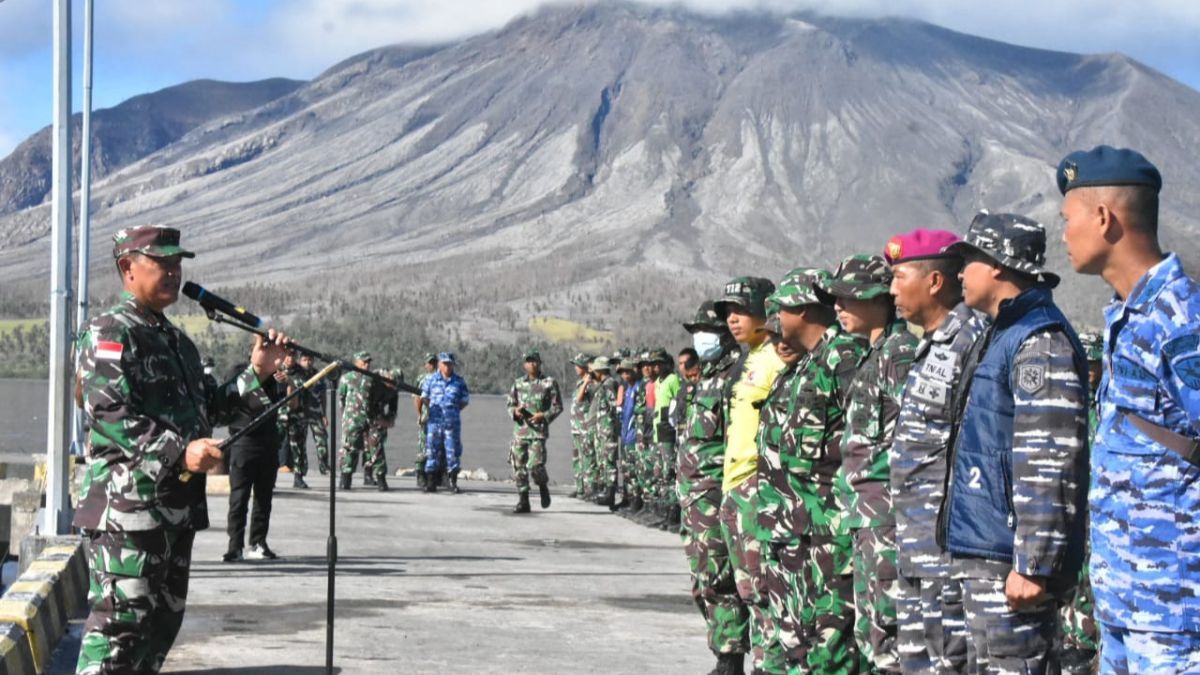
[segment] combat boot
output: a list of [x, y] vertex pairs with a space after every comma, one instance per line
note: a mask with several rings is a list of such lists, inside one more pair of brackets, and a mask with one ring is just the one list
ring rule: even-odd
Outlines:
[[298, 474], [294, 474], [293, 488], [308, 489], [309, 485], [305, 482], [303, 476]]
[[351, 488], [352, 474], [347, 473], [343, 473], [340, 477], [339, 484], [339, 488], [343, 490], [350, 490]]
[[744, 654], [719, 654], [716, 667], [708, 675], [743, 675], [744, 671]]
[[427, 478], [426, 484], [424, 488], [424, 492], [429, 493], [436, 493], [437, 491], [438, 485], [437, 481], [435, 481], [433, 476], [428, 476]]
[[519, 499], [517, 504], [512, 511], [515, 514], [519, 514], [530, 513], [531, 509], [527, 492], [521, 492], [519, 495]]
[[641, 495], [637, 495], [633, 499], [628, 512], [628, 515], [631, 519], [636, 517], [645, 507], [645, 501]]
[[375, 486], [379, 492], [385, 492], [389, 490], [389, 489], [385, 476], [380, 476], [375, 482]]
[[678, 503], [672, 500], [667, 507], [667, 519], [665, 529], [672, 532], [679, 532], [681, 528], [681, 508]]
[[328, 475], [329, 469], [325, 462], [320, 462], [318, 465], [319, 473], [322, 475]]
[[458, 485], [458, 480], [459, 470], [455, 469], [449, 473], [449, 480], [450, 488], [453, 494], [461, 494], [461, 490]]
[[612, 486], [607, 489], [599, 489], [596, 491], [595, 504], [602, 506], [612, 506], [615, 495], [615, 486]]
[[615, 513], [620, 507], [620, 503], [618, 501], [616, 496], [617, 486], [615, 485], [610, 486], [605, 498], [605, 503], [608, 507], [610, 511]]
[[551, 497], [547, 483], [540, 483], [538, 486], [540, 498], [540, 505], [542, 509], [548, 508], [551, 504]]
[[363, 480], [363, 486], [376, 486], [376, 480], [373, 474], [369, 473], [364, 473]]
[[427, 483], [427, 477], [424, 469], [419, 469], [416, 471], [417, 487], [420, 488], [425, 488]]
[[615, 511], [628, 508], [630, 501], [627, 489], [623, 488], [622, 491], [621, 498], [610, 508]]

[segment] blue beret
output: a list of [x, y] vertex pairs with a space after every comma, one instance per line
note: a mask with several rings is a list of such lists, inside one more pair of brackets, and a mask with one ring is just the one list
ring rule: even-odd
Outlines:
[[1157, 192], [1161, 189], [1162, 179], [1158, 169], [1139, 152], [1129, 149], [1118, 149], [1103, 144], [1089, 151], [1077, 151], [1068, 155], [1059, 163], [1056, 177], [1060, 192], [1065, 195], [1069, 190], [1079, 187], [1141, 185], [1151, 187]]

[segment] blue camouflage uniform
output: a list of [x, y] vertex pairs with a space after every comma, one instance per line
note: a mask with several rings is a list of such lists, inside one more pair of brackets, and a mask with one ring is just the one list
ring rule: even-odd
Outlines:
[[463, 449], [461, 442], [461, 409], [469, 403], [469, 391], [465, 380], [455, 372], [448, 379], [438, 370], [426, 377], [422, 387], [422, 397], [429, 410], [426, 447], [427, 451], [425, 470], [427, 475], [432, 475], [443, 468], [449, 473], [458, 472]]
[[1102, 672], [1200, 672], [1200, 515], [1200, 467], [1151, 437], [1132, 420], [1135, 416], [1193, 441], [1200, 437], [1200, 285], [1185, 274], [1179, 258], [1172, 253], [1145, 274], [1123, 303], [1117, 297], [1106, 307], [1105, 364], [1099, 391], [1099, 422], [1093, 452], [1093, 477], [1090, 493], [1091, 543], [1091, 575], [1097, 619], [1102, 628]]

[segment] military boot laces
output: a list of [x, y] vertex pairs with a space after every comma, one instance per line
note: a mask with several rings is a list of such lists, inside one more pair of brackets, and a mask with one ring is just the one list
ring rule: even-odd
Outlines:
[[517, 504], [513, 509], [513, 514], [521, 514], [530, 513], [531, 509], [527, 492], [523, 492], [519, 494], [519, 499]]
[[547, 483], [541, 483], [538, 485], [540, 498], [540, 505], [542, 509], [548, 508], [551, 504], [551, 497]]

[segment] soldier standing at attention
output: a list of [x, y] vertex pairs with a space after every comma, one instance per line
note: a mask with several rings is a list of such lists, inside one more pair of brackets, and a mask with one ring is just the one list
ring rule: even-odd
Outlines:
[[[372, 394], [369, 406], [370, 427], [367, 436], [363, 463], [364, 469], [364, 485], [375, 486], [379, 492], [386, 492], [389, 488], [386, 480], [387, 468], [385, 445], [389, 429], [393, 427], [399, 406], [399, 389], [380, 382], [374, 382], [372, 388]], [[402, 381], [402, 372], [398, 369], [380, 371], [381, 376], [394, 383]]]
[[693, 322], [682, 324], [692, 337], [701, 373], [692, 390], [691, 405], [683, 411], [678, 470], [678, 499], [683, 508], [681, 534], [692, 577], [692, 598], [705, 615], [709, 648], [718, 658], [715, 675], [741, 675], [744, 671], [744, 657], [749, 648], [749, 612], [738, 593], [720, 520], [721, 496], [729, 398], [733, 385], [732, 377], [740, 352], [736, 341], [710, 301], [705, 301], [698, 309]]
[[[214, 389], [204, 377], [199, 354], [193, 342], [162, 314], [177, 299], [181, 281], [181, 258], [195, 255], [181, 247], [179, 230], [158, 226], [138, 226], [116, 232], [113, 253], [124, 289], [118, 305], [91, 319], [79, 341], [79, 388], [89, 436], [86, 472], [73, 525], [82, 531], [89, 568], [89, 615], [84, 627], [77, 672], [158, 672], [176, 637], [183, 621], [194, 533], [209, 526], [205, 497], [205, 471], [222, 464], [221, 452], [211, 434], [213, 424], [231, 413], [240, 395], [236, 379]], [[283, 354], [284, 337], [270, 330], [268, 341], [256, 336], [242, 395], [271, 379]]]
[[575, 489], [569, 496], [587, 500], [589, 485], [587, 479], [589, 463], [588, 456], [587, 416], [591, 398], [589, 386], [588, 365], [592, 357], [584, 353], [578, 353], [570, 362], [574, 367], [578, 379], [571, 401], [570, 419], [572, 439], [572, 465]]
[[[306, 446], [308, 427], [307, 411], [300, 400], [295, 400], [281, 407], [279, 412], [281, 424], [284, 429], [284, 436], [288, 449], [288, 465], [293, 470], [293, 488], [308, 489], [308, 484], [303, 480], [308, 468]], [[291, 394], [294, 390], [301, 389], [307, 378], [296, 362], [294, 356], [290, 353], [285, 357], [280, 369], [286, 377], [287, 386], [286, 393]]]
[[758, 535], [757, 478], [757, 438], [760, 419], [759, 407], [769, 392], [777, 374], [784, 366], [763, 328], [766, 320], [766, 299], [775, 289], [774, 284], [765, 278], [739, 277], [726, 284], [723, 297], [715, 305], [716, 311], [724, 318], [733, 337], [748, 348], [733, 386], [729, 406], [729, 422], [725, 449], [721, 520], [740, 595], [753, 616], [750, 633], [755, 669], [762, 666], [766, 643], [772, 632], [767, 611], [760, 542]]
[[1057, 179], [1063, 198], [1064, 241], [1074, 270], [1083, 274], [1100, 275], [1115, 293], [1105, 310], [1104, 375], [1098, 393], [1099, 409], [1090, 498], [1091, 580], [1101, 637], [1101, 671], [1116, 673], [1200, 673], [1200, 504], [1200, 285], [1185, 273], [1179, 256], [1162, 252], [1157, 234], [1161, 177], [1157, 169], [1137, 151], [1102, 146], [1068, 155], [1058, 166]]
[[593, 452], [593, 470], [592, 474], [596, 503], [600, 505], [611, 505], [615, 496], [617, 475], [617, 459], [620, 441], [620, 421], [621, 409], [618, 400], [617, 380], [610, 375], [611, 366], [608, 357], [600, 356], [593, 360], [590, 370], [595, 385], [589, 410], [592, 420]]
[[1075, 586], [1084, 555], [1088, 474], [1086, 360], [1074, 330], [1053, 301], [1051, 290], [1060, 279], [1044, 269], [1045, 231], [1041, 225], [1020, 215], [981, 213], [974, 219], [964, 240], [949, 247], [964, 256], [963, 287], [966, 304], [992, 318], [992, 326], [967, 359], [969, 390], [965, 400], [955, 401], [957, 432], [951, 448], [947, 494], [939, 519], [938, 540], [951, 556], [952, 575], [962, 580], [965, 612], [979, 671], [990, 673], [1040, 672], [1055, 665], [1051, 649], [1056, 637], [1058, 605]]
[[534, 348], [525, 352], [523, 358], [524, 376], [516, 379], [508, 394], [507, 403], [508, 412], [514, 423], [513, 438], [510, 454], [510, 460], [518, 490], [518, 504], [513, 508], [514, 513], [526, 513], [530, 512], [529, 495], [529, 481], [531, 476], [538, 487], [541, 508], [548, 508], [551, 504], [546, 467], [546, 443], [550, 425], [561, 413], [563, 409], [559, 387], [555, 379], [542, 373], [540, 353]]
[[854, 537], [855, 641], [864, 659], [877, 672], [897, 673], [901, 670], [896, 645], [896, 607], [897, 585], [895, 527], [890, 488], [889, 453], [899, 406], [917, 342], [904, 321], [897, 319], [894, 303], [889, 293], [892, 277], [890, 267], [883, 257], [859, 255], [847, 258], [821, 289], [833, 296], [840, 324], [847, 332], [865, 339], [870, 345], [851, 381], [845, 411], [845, 431], [841, 446], [841, 465], [834, 488], [842, 518], [837, 531]]
[[838, 326], [831, 299], [819, 289], [830, 277], [823, 269], [800, 268], [788, 273], [770, 302], [777, 310], [782, 355], [793, 355], [794, 365], [763, 408], [764, 423], [760, 433], [758, 528], [765, 550], [769, 609], [778, 634], [769, 651], [768, 663], [773, 664], [782, 656], [789, 672], [841, 674], [855, 674], [867, 666], [854, 641], [854, 603], [852, 569], [853, 538], [837, 530], [841, 515], [834, 496], [834, 482], [842, 463], [840, 447], [845, 421], [845, 402], [854, 372], [865, 352], [866, 344]]
[[988, 324], [987, 316], [977, 316], [962, 300], [960, 276], [962, 259], [943, 250], [960, 239], [955, 234], [941, 230], [918, 229], [892, 238], [885, 247], [885, 257], [892, 266], [891, 290], [899, 316], [922, 329], [924, 337], [917, 346], [904, 390], [890, 453], [890, 483], [896, 527], [898, 584], [897, 609], [897, 643], [902, 672], [917, 675], [972, 672], [968, 665], [967, 635], [960, 580], [950, 578], [950, 558], [935, 542], [937, 516], [945, 494], [948, 446], [953, 425], [951, 404], [965, 385], [964, 368], [966, 358]]
[[[304, 414], [315, 443], [319, 470], [322, 475], [328, 474], [329, 468], [328, 425], [325, 409], [325, 401], [326, 385], [324, 379], [310, 390], [301, 395], [301, 405], [304, 410]], [[306, 354], [301, 354], [298, 358], [298, 373], [302, 379], [301, 381], [306, 381], [316, 373], [312, 357]], [[303, 438], [302, 444], [306, 443], [307, 438]]]
[[644, 423], [647, 409], [645, 382], [642, 378], [639, 360], [631, 357], [621, 359], [616, 371], [624, 387], [620, 418], [621, 432], [621, 445], [618, 470], [621, 497], [618, 501], [614, 495], [613, 503], [609, 505], [610, 511], [616, 511], [629, 505], [632, 496], [641, 496], [642, 460], [644, 456], [645, 445]]
[[[420, 395], [414, 395], [413, 399], [417, 417], [418, 439], [415, 467], [418, 487], [423, 489], [427, 487], [428, 477], [425, 472], [425, 465], [427, 460], [428, 408], [421, 406], [421, 399]], [[436, 371], [437, 357], [434, 353], [425, 353], [424, 358], [424, 372], [419, 375], [416, 383], [416, 387], [423, 390], [424, 384], [428, 377]]]
[[[365, 450], [370, 424], [370, 405], [373, 387], [376, 386], [373, 379], [356, 371], [351, 371], [342, 376], [338, 390], [338, 396], [342, 414], [342, 442], [339, 459], [340, 489], [347, 490], [351, 488], [352, 477]], [[354, 364], [359, 368], [369, 369], [372, 359], [371, 355], [365, 351], [359, 351], [353, 355]]]
[[655, 381], [654, 385], [655, 399], [650, 423], [652, 436], [653, 496], [664, 516], [660, 527], [670, 530], [677, 530], [681, 523], [681, 510], [675, 491], [677, 458], [676, 449], [675, 429], [670, 419], [670, 409], [681, 387], [680, 377], [675, 372], [675, 362], [665, 349], [659, 348], [651, 351], [650, 358], [654, 363]]
[[470, 397], [466, 381], [455, 372], [455, 358], [452, 352], [441, 352], [438, 356], [438, 370], [427, 378], [422, 386], [422, 395], [418, 402], [419, 410], [429, 408], [426, 464], [427, 492], [435, 492], [443, 470], [448, 477], [451, 489], [455, 493], [459, 492], [457, 482], [462, 452], [461, 435], [461, 412], [469, 403]]

